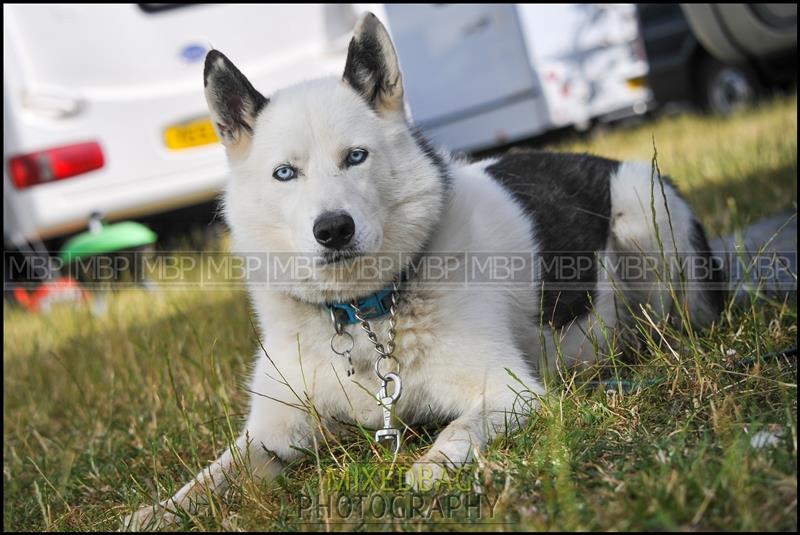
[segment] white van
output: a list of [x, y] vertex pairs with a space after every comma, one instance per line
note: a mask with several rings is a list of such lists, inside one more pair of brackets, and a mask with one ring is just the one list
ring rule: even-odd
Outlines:
[[303, 79], [342, 73], [353, 25], [363, 10], [373, 11], [387, 26], [397, 46], [412, 117], [435, 141], [453, 149], [476, 150], [536, 135], [558, 127], [582, 124], [592, 119], [644, 111], [650, 92], [640, 84], [647, 70], [632, 4], [610, 5], [427, 4], [423, 5], [345, 4], [334, 5], [36, 4], [4, 5], [4, 172], [3, 176], [4, 242], [15, 247], [84, 230], [91, 214], [100, 211], [110, 220], [146, 215], [211, 200], [227, 177], [224, 155], [209, 122], [201, 85], [204, 54], [213, 46], [225, 52], [264, 94]]
[[30, 241], [65, 235], [84, 229], [92, 212], [101, 211], [111, 220], [154, 213], [209, 200], [218, 192], [226, 177], [224, 154], [207, 120], [207, 108], [201, 88], [204, 53], [213, 46], [227, 53], [258, 88], [267, 93], [302, 79], [341, 72], [354, 22], [362, 9], [381, 10], [375, 5], [186, 5], [180, 4], [4, 5], [4, 171], [3, 178], [4, 242], [17, 248]]

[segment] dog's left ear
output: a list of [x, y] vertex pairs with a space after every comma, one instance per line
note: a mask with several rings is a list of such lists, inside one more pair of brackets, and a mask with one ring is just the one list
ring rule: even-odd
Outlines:
[[399, 112], [404, 115], [403, 84], [396, 52], [386, 29], [374, 14], [367, 12], [360, 19], [355, 28], [354, 35], [350, 42], [343, 76], [343, 80], [362, 96], [373, 109], [380, 114]]
[[244, 157], [249, 147], [258, 114], [268, 104], [268, 99], [261, 95], [231, 61], [223, 53], [212, 49], [205, 58], [204, 77], [205, 95], [213, 122], [223, 144], [228, 151], [229, 157]]

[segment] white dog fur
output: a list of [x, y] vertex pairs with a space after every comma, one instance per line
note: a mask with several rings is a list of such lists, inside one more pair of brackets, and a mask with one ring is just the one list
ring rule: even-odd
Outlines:
[[[271, 480], [285, 463], [298, 458], [298, 448], [313, 448], [321, 426], [301, 405], [313, 404], [324, 426], [335, 431], [334, 418], [379, 429], [383, 416], [374, 396], [380, 385], [372, 369], [376, 352], [358, 325], [346, 326], [356, 342], [351, 355], [356, 372], [348, 378], [346, 360], [331, 353], [332, 324], [325, 302], [345, 302], [383, 289], [404, 267], [393, 253], [442, 252], [536, 252], [542, 250], [546, 235], [580, 236], [581, 228], [546, 229], [520, 198], [491, 173], [504, 165], [500, 158], [471, 163], [432, 152], [407, 124], [400, 67], [387, 32], [375, 17], [368, 13], [357, 24], [343, 78], [327, 78], [298, 84], [263, 98], [225, 56], [214, 50], [207, 56], [205, 80], [210, 113], [228, 153], [232, 176], [224, 195], [224, 209], [236, 251], [243, 254], [269, 252], [324, 253], [312, 230], [317, 217], [332, 210], [350, 213], [356, 229], [352, 242], [359, 255], [346, 261], [355, 265], [374, 255], [387, 255], [393, 262], [379, 280], [336, 279], [331, 273], [339, 264], [317, 265], [313, 279], [279, 289], [253, 283], [249, 291], [266, 354], [258, 349], [250, 385], [252, 393], [247, 421], [235, 445], [245, 462], [234, 462], [235, 453], [229, 449], [170, 498], [137, 511], [125, 521], [129, 528], [162, 525], [175, 520], [174, 509], [196, 510], [206, 500], [206, 492], [221, 493], [244, 465], [256, 478]], [[601, 329], [615, 327], [619, 321], [619, 301], [609, 286], [596, 286], [591, 311], [557, 325], [542, 319], [540, 286], [479, 288], [426, 285], [412, 276], [402, 287], [395, 354], [401, 366], [403, 393], [396, 409], [399, 420], [410, 426], [434, 420], [450, 422], [407, 475], [412, 482], [426, 466], [438, 477], [447, 466], [461, 466], [494, 437], [522, 423], [544, 391], [537, 370], [541, 360], [552, 366], [558, 348], [569, 364], [592, 362], [603, 347]], [[609, 199], [608, 230], [597, 251], [601, 256], [657, 250], [659, 239], [666, 250], [703, 252], [704, 238], [688, 206], [669, 184], [656, 185], [652, 204], [653, 171], [648, 163], [613, 163], [604, 182]], [[634, 307], [649, 304], [657, 319], [665, 318], [673, 306], [664, 281], [654, 281], [648, 290], [626, 287], [622, 278], [616, 288]], [[701, 290], [685, 292], [685, 304], [695, 326], [708, 325], [717, 315], [715, 297]], [[341, 163], [353, 146], [368, 150], [365, 162], [348, 167]], [[297, 170], [297, 178], [285, 181], [273, 179], [275, 167], [286, 164]], [[387, 341], [388, 320], [371, 321], [380, 341]], [[530, 181], [538, 180], [536, 170], [530, 170]], [[523, 400], [514, 392], [526, 390]]]

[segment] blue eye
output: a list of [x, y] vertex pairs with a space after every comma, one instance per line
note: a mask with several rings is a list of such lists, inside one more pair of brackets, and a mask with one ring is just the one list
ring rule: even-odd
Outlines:
[[368, 153], [366, 150], [358, 148], [350, 150], [347, 156], [346, 161], [347, 165], [352, 166], [358, 165], [362, 163], [367, 159]]
[[287, 181], [293, 179], [297, 177], [297, 170], [289, 166], [283, 165], [276, 168], [273, 174], [274, 178], [280, 181]]

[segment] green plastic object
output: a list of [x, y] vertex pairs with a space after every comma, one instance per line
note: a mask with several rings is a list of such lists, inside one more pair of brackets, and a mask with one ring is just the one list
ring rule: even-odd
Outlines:
[[151, 230], [142, 224], [131, 221], [125, 221], [101, 226], [99, 230], [93, 231], [87, 231], [77, 235], [67, 241], [60, 253], [62, 259], [67, 262], [94, 255], [134, 249], [152, 244], [157, 240], [157, 235]]

